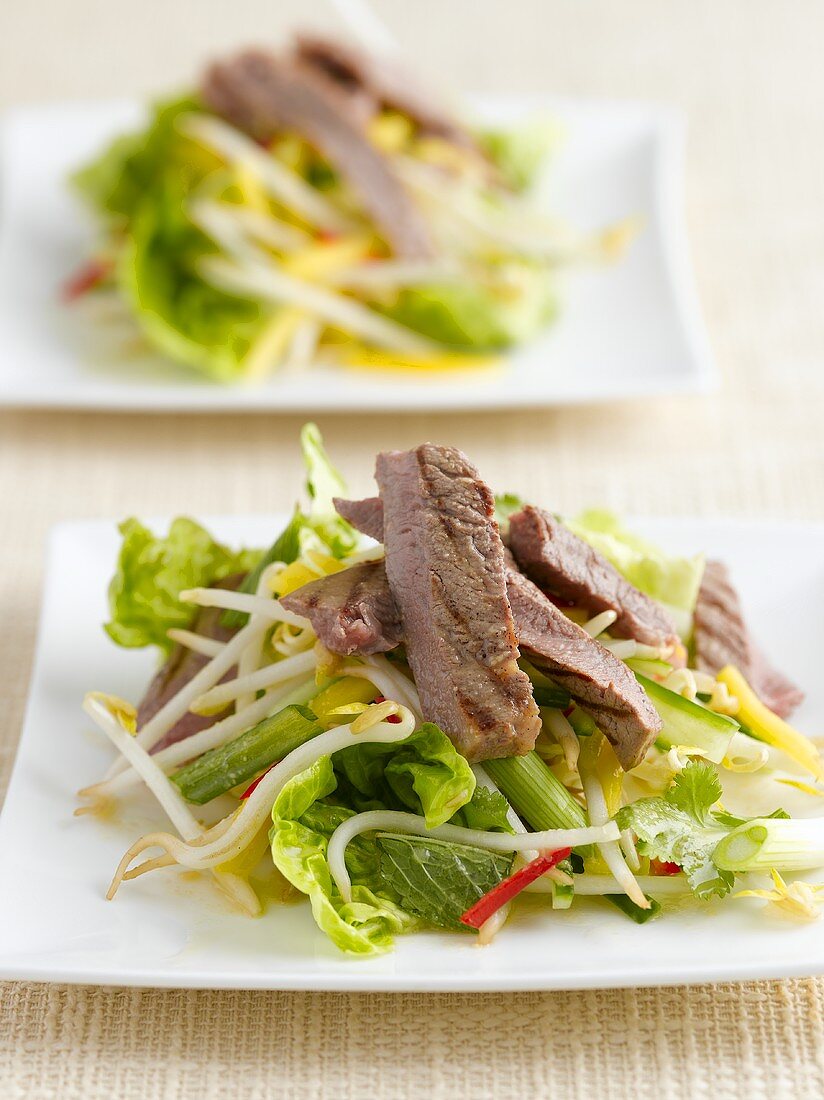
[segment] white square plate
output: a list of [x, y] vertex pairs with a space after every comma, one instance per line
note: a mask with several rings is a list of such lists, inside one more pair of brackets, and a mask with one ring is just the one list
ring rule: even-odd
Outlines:
[[531, 344], [512, 353], [500, 369], [425, 379], [319, 366], [298, 375], [275, 377], [261, 387], [218, 385], [158, 357], [122, 350], [135, 340], [91, 320], [82, 306], [61, 305], [59, 288], [88, 255], [94, 239], [93, 224], [66, 187], [67, 174], [97, 152], [109, 138], [140, 123], [141, 111], [134, 103], [65, 104], [12, 110], [2, 126], [0, 215], [0, 405], [175, 411], [304, 411], [472, 409], [545, 406], [632, 398], [710, 389], [716, 375], [694, 290], [687, 250], [683, 206], [684, 124], [678, 113], [652, 105], [495, 97], [474, 101], [480, 117], [498, 123], [549, 108], [563, 125], [568, 137], [540, 188], [539, 201], [582, 229], [594, 229], [631, 215], [639, 217], [643, 230], [619, 263], [578, 270], [565, 281], [560, 321]]
[[[489, 948], [477, 948], [467, 936], [432, 933], [399, 937], [394, 953], [372, 960], [346, 959], [316, 929], [306, 904], [271, 908], [255, 922], [229, 912], [209, 883], [168, 870], [124, 885], [113, 903], [103, 896], [117, 861], [134, 838], [162, 820], [149, 804], [130, 804], [120, 823], [73, 817], [76, 790], [97, 778], [111, 761], [109, 746], [93, 735], [79, 705], [86, 689], [100, 688], [137, 700], [153, 667], [150, 653], [122, 651], [110, 643], [100, 626], [106, 615], [105, 590], [119, 544], [113, 523], [86, 520], [58, 527], [50, 542], [47, 581], [28, 711], [8, 797], [0, 821], [0, 978], [189, 987], [408, 990], [546, 989], [626, 986], [807, 975], [824, 971], [824, 938], [820, 924], [798, 925], [766, 915], [760, 902], [688, 903], [639, 928], [601, 900], [579, 900], [569, 912], [553, 912], [540, 903], [523, 908]], [[824, 730], [824, 688], [820, 673], [820, 624], [824, 618], [824, 526], [655, 520], [637, 526], [664, 546], [688, 552], [706, 549], [730, 563], [756, 634], [810, 694], [797, 719], [802, 729]], [[210, 520], [216, 535], [237, 544], [266, 545], [279, 525], [276, 516]], [[794, 813], [790, 788], [774, 798]], [[791, 568], [777, 569], [791, 547]]]

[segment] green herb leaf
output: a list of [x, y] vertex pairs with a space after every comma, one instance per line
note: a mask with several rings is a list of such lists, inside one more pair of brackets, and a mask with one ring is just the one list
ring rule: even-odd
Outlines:
[[378, 833], [377, 842], [381, 854], [380, 867], [383, 880], [398, 897], [403, 909], [438, 927], [453, 929], [463, 929], [459, 919], [463, 913], [510, 873], [514, 856], [426, 838]]

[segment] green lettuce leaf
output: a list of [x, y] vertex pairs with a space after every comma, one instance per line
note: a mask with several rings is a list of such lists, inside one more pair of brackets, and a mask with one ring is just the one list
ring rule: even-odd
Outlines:
[[336, 512], [333, 502], [333, 497], [345, 497], [347, 493], [346, 483], [327, 455], [320, 431], [314, 423], [307, 423], [302, 428], [300, 438], [303, 457], [306, 469], [306, 491], [311, 503], [306, 526], [314, 532], [333, 555], [340, 558], [352, 551], [358, 541], [358, 535], [354, 528]]
[[720, 869], [713, 863], [712, 853], [727, 831], [710, 811], [721, 796], [721, 785], [715, 767], [702, 761], [691, 761], [676, 778], [664, 796], [641, 799], [621, 809], [615, 818], [621, 829], [630, 828], [637, 836], [639, 853], [664, 861], [677, 863], [683, 868], [694, 894], [701, 898], [727, 895], [734, 883], [734, 874]]
[[383, 880], [397, 895], [404, 910], [438, 927], [465, 931], [467, 927], [460, 923], [460, 916], [486, 893], [500, 883], [511, 872], [514, 856], [509, 853], [495, 853], [473, 847], [448, 843], [425, 837], [377, 834], [377, 846], [380, 851], [380, 867]]
[[482, 147], [494, 162], [510, 186], [517, 191], [525, 190], [533, 184], [548, 156], [557, 146], [562, 133], [561, 127], [554, 118], [543, 116], [535, 116], [521, 123], [504, 128], [481, 131], [477, 136]]
[[470, 766], [440, 729], [432, 723], [426, 723], [401, 744], [366, 744], [345, 749], [336, 755], [335, 768], [359, 797], [359, 809], [375, 808], [379, 805], [387, 808], [408, 810], [424, 816], [428, 827], [433, 828], [446, 822], [471, 800], [477, 784]]
[[201, 526], [189, 518], [179, 517], [173, 520], [166, 537], [158, 537], [134, 518], [127, 519], [118, 527], [123, 539], [115, 573], [108, 590], [110, 618], [104, 629], [119, 646], [140, 647], [155, 644], [166, 653], [172, 647], [165, 633], [171, 627], [188, 628], [196, 613], [196, 608], [179, 600], [180, 591], [194, 587], [209, 587], [230, 574], [247, 572], [258, 558], [259, 551], [232, 551], [218, 542]]
[[377, 896], [371, 885], [381, 886], [377, 859], [368, 859], [369, 841], [359, 838], [347, 847], [347, 865], [353, 884], [353, 900], [347, 904], [339, 894], [331, 877], [326, 857], [328, 840], [335, 826], [353, 813], [343, 807], [328, 808], [326, 813], [319, 815], [320, 807], [313, 805], [334, 792], [336, 783], [330, 757], [323, 757], [287, 784], [276, 799], [272, 812], [273, 825], [270, 834], [272, 857], [277, 868], [294, 886], [309, 897], [314, 918], [319, 928], [343, 951], [361, 955], [377, 954], [390, 949], [394, 935], [412, 930], [419, 923], [390, 897]]
[[626, 530], [617, 517], [608, 511], [588, 510], [574, 519], [563, 521], [571, 530], [601, 553], [633, 584], [642, 591], [670, 608], [691, 614], [694, 609], [704, 569], [704, 558], [701, 554], [690, 558], [669, 556], [653, 544]]
[[394, 304], [384, 311], [396, 321], [447, 346], [465, 350], [492, 351], [527, 341], [538, 333], [557, 313], [557, 305], [552, 278], [546, 270], [528, 263], [512, 262], [502, 266], [498, 278], [491, 282], [465, 281], [402, 289]]
[[70, 180], [77, 192], [93, 207], [100, 212], [129, 220], [146, 201], [151, 202], [155, 190], [170, 165], [200, 175], [218, 162], [205, 149], [186, 140], [176, 128], [181, 115], [203, 109], [193, 96], [187, 95], [160, 103], [154, 108], [148, 124], [143, 130], [117, 138], [94, 159], [74, 174]]
[[216, 251], [216, 245], [187, 217], [187, 204], [194, 184], [189, 169], [165, 167], [152, 192], [134, 212], [117, 267], [118, 283], [145, 337], [156, 349], [178, 361], [223, 381], [236, 378], [253, 343], [275, 311], [263, 308], [255, 301], [224, 292], [205, 282], [198, 273], [199, 261]]

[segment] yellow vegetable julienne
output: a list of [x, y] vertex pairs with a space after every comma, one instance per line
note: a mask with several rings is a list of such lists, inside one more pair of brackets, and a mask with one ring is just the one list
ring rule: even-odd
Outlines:
[[386, 352], [374, 347], [350, 346], [341, 346], [338, 352], [339, 361], [345, 365], [353, 368], [379, 371], [394, 370], [405, 372], [439, 372], [461, 370], [489, 370], [502, 367], [502, 360], [496, 356], [476, 355], [445, 351], [434, 355], [413, 355], [406, 353]]
[[780, 750], [800, 764], [817, 779], [824, 780], [824, 764], [817, 748], [809, 739], [767, 708], [756, 695], [742, 674], [736, 667], [728, 665], [717, 674], [717, 680], [726, 684], [732, 694], [738, 698], [740, 704], [737, 717], [766, 743]]

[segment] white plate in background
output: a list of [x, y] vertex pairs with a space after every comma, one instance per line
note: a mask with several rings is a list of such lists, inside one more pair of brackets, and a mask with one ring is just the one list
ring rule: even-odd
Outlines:
[[[580, 898], [568, 912], [556, 912], [537, 902], [521, 910], [488, 948], [478, 948], [467, 935], [430, 933], [399, 937], [393, 953], [374, 959], [345, 958], [316, 928], [306, 903], [273, 908], [254, 921], [230, 912], [205, 876], [196, 882], [172, 868], [123, 885], [113, 903], [103, 899], [110, 877], [127, 846], [151, 825], [162, 825], [162, 813], [147, 800], [125, 804], [119, 822], [73, 817], [77, 789], [99, 778], [111, 760], [110, 745], [93, 732], [80, 707], [83, 694], [94, 687], [138, 700], [152, 671], [152, 654], [116, 648], [100, 628], [106, 614], [106, 587], [119, 545], [114, 523], [82, 520], [57, 527], [51, 539], [37, 653], [24, 729], [0, 826], [0, 978], [174, 987], [387, 990], [513, 990], [637, 986], [810, 975], [824, 972], [824, 938], [820, 924], [797, 924], [768, 915], [760, 902], [729, 900], [704, 904], [689, 902], [639, 928], [604, 901]], [[801, 729], [824, 731], [824, 691], [819, 624], [824, 620], [824, 526], [655, 519], [634, 526], [669, 549], [690, 553], [704, 549], [730, 564], [754, 631], [766, 649], [810, 693], [796, 720]], [[206, 520], [217, 536], [233, 544], [267, 545], [286, 518], [256, 516]], [[776, 785], [775, 802], [795, 812], [820, 813], [808, 797]], [[785, 562], [791, 547], [792, 568], [776, 569], [776, 562]]]
[[67, 188], [67, 175], [101, 149], [108, 139], [140, 123], [142, 108], [131, 102], [62, 104], [12, 109], [4, 118], [0, 138], [0, 405], [171, 411], [302, 411], [486, 409], [564, 405], [708, 390], [715, 381], [715, 370], [694, 289], [686, 239], [683, 203], [684, 121], [676, 111], [648, 104], [499, 96], [473, 99], [479, 119], [498, 123], [549, 110], [564, 126], [567, 138], [542, 180], [537, 201], [581, 229], [595, 229], [632, 215], [638, 217], [643, 230], [619, 263], [576, 270], [564, 279], [560, 320], [531, 344], [510, 352], [496, 370], [425, 377], [319, 366], [292, 376], [274, 376], [261, 386], [221, 385], [155, 355], [135, 352], [136, 341], [114, 327], [91, 322], [85, 302], [68, 307], [60, 303], [60, 286], [86, 260], [95, 241], [94, 222]]

